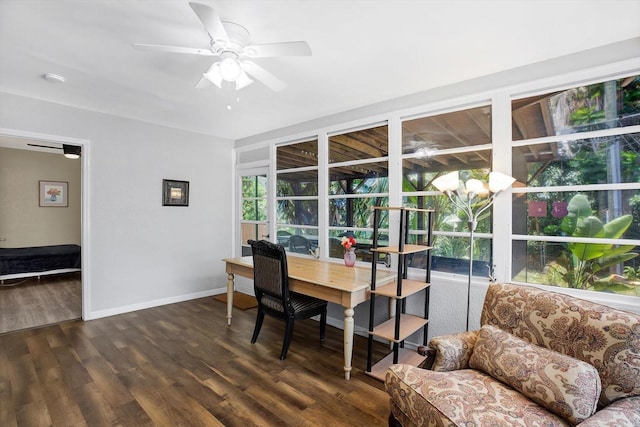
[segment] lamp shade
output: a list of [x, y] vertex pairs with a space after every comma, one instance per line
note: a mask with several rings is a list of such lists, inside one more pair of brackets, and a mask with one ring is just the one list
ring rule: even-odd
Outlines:
[[63, 144], [63, 152], [65, 157], [71, 159], [77, 159], [80, 157], [81, 153], [81, 146], [79, 146]]
[[227, 57], [222, 60], [219, 67], [221, 76], [223, 80], [230, 81], [234, 81], [240, 76], [241, 68], [239, 62], [234, 58]]
[[205, 77], [210, 81], [215, 84], [218, 88], [222, 88], [222, 81], [223, 79], [220, 70], [220, 64], [221, 63], [217, 62], [211, 68], [208, 72], [204, 74], [204, 78]]
[[252, 83], [253, 81], [247, 74], [244, 70], [240, 70], [240, 73], [238, 78], [236, 81], [236, 90], [242, 89]]
[[512, 177], [499, 172], [490, 172], [489, 177], [489, 190], [494, 193], [499, 193], [497, 192], [503, 191], [510, 187], [516, 180], [516, 179]]
[[484, 191], [484, 187], [483, 182], [477, 179], [470, 179], [466, 182], [465, 187], [468, 193], [480, 194]]
[[435, 187], [440, 191], [444, 193], [448, 191], [456, 191], [459, 187], [459, 176], [458, 171], [455, 171], [439, 177], [435, 179], [432, 183], [434, 187]]

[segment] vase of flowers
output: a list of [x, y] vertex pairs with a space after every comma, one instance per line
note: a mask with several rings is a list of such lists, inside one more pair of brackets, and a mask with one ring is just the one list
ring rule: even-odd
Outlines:
[[346, 236], [342, 238], [341, 243], [345, 250], [344, 256], [344, 260], [345, 266], [350, 267], [354, 267], [356, 260], [355, 248], [356, 240], [353, 236]]

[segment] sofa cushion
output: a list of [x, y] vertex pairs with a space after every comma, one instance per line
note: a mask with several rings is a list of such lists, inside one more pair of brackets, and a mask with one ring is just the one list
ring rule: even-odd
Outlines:
[[599, 406], [604, 407], [621, 398], [640, 395], [640, 315], [619, 310], [559, 293], [528, 286], [495, 283], [489, 286], [481, 316], [481, 325], [490, 324], [532, 343], [565, 354], [593, 365], [599, 371], [602, 387]]
[[600, 410], [587, 420], [579, 425], [579, 427], [636, 427], [640, 426], [640, 397], [630, 397], [619, 400]]
[[397, 364], [390, 367], [386, 372], [385, 387], [391, 399], [391, 412], [405, 427], [416, 426], [506, 426], [547, 427], [570, 426], [567, 421], [550, 412], [528, 399], [520, 393], [482, 372], [468, 369], [448, 372], [435, 372], [404, 364]]
[[477, 369], [510, 386], [535, 402], [575, 425], [586, 419], [595, 413], [601, 389], [600, 379], [597, 370], [589, 364], [573, 358], [530, 343], [490, 325], [485, 325], [480, 330], [468, 365], [473, 369]]

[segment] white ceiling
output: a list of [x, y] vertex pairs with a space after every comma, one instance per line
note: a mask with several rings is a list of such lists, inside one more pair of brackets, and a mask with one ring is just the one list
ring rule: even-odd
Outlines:
[[[213, 86], [200, 90], [193, 87], [216, 58], [135, 50], [131, 42], [208, 48], [208, 34], [185, 0], [0, 0], [0, 91], [222, 137], [234, 140], [358, 107], [640, 36], [640, 0], [237, 0], [199, 1], [214, 7], [223, 20], [239, 23], [250, 31], [253, 43], [305, 40], [311, 45], [312, 57], [262, 58], [254, 61], [289, 84], [285, 90], [276, 93], [257, 82], [233, 94]], [[41, 78], [45, 72], [65, 76], [66, 83], [50, 83]], [[225, 107], [235, 95], [241, 99], [230, 112]]]

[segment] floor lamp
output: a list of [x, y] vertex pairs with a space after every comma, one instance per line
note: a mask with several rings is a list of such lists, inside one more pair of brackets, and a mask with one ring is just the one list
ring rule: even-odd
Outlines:
[[470, 235], [469, 258], [469, 273], [467, 287], [467, 309], [466, 330], [469, 330], [470, 291], [473, 268], [474, 242], [474, 233], [476, 229], [479, 216], [491, 206], [499, 193], [507, 189], [515, 182], [515, 178], [509, 176], [498, 172], [491, 172], [489, 175], [489, 182], [485, 183], [477, 179], [469, 179], [464, 185], [459, 178], [459, 172], [455, 171], [439, 177], [433, 181], [433, 185], [440, 191], [446, 195], [456, 207], [464, 212], [467, 217]]

